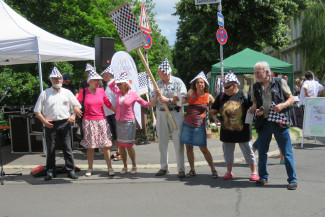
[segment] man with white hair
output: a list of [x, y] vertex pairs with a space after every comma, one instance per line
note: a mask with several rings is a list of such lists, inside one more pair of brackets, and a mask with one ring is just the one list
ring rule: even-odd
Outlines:
[[[179, 78], [171, 76], [172, 70], [167, 58], [158, 66], [158, 74], [160, 79], [156, 82], [161, 92], [161, 96], [158, 102], [157, 107], [157, 130], [159, 142], [160, 158], [161, 169], [156, 173], [156, 176], [160, 176], [165, 175], [168, 171], [168, 143], [171, 134], [175, 148], [177, 163], [178, 177], [181, 178], [185, 177], [184, 154], [184, 144], [180, 143], [180, 138], [182, 130], [184, 115], [183, 109], [177, 105], [177, 102], [185, 100], [187, 96], [187, 92], [186, 87], [183, 81]], [[167, 103], [170, 112], [175, 121], [177, 126], [177, 130], [174, 130], [165, 110], [162, 103]], [[179, 92], [182, 96], [181, 98], [177, 97]]]
[[289, 131], [290, 121], [289, 108], [294, 102], [294, 98], [287, 83], [284, 79], [273, 77], [270, 74], [270, 65], [266, 62], [259, 62], [255, 64], [254, 71], [256, 82], [253, 86], [251, 96], [253, 104], [249, 111], [252, 114], [256, 113], [255, 127], [258, 133], [258, 151], [259, 155], [258, 170], [260, 178], [256, 183], [258, 186], [262, 186], [268, 182], [269, 175], [267, 171], [267, 153], [269, 149], [270, 142], [273, 134], [283, 155], [285, 156], [285, 165], [288, 177], [288, 184], [287, 189], [294, 190], [297, 188], [297, 181], [294, 163], [294, 159]]
[[77, 111], [82, 107], [70, 90], [62, 88], [63, 78], [61, 74], [55, 66], [50, 75], [52, 86], [41, 93], [34, 108], [34, 113], [45, 126], [45, 132], [47, 151], [47, 163], [46, 161], [47, 174], [44, 180], [48, 181], [55, 177], [55, 141], [57, 136], [58, 136], [62, 144], [67, 173], [67, 176], [72, 179], [78, 179], [78, 177], [75, 173], [74, 166], [74, 158], [72, 153], [71, 140], [71, 123], [73, 123], [75, 119], [75, 114], [71, 112], [70, 106], [76, 107]]

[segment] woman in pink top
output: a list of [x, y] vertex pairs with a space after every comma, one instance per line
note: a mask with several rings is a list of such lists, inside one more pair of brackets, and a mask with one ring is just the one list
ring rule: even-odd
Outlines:
[[[80, 103], [84, 102], [84, 111], [82, 123], [84, 135], [83, 139], [80, 144], [86, 148], [87, 148], [88, 170], [85, 175], [89, 177], [92, 175], [93, 168], [94, 152], [95, 148], [102, 148], [107, 165], [108, 169], [108, 175], [113, 176], [115, 175], [111, 165], [110, 152], [109, 148], [112, 146], [111, 137], [111, 133], [106, 120], [103, 107], [104, 104], [113, 111], [116, 111], [115, 107], [113, 107], [106, 95], [104, 89], [100, 88], [99, 87], [101, 77], [97, 73], [93, 71], [88, 78], [89, 87], [81, 90], [77, 98]], [[85, 99], [83, 99], [83, 91], [85, 91]]]
[[[144, 100], [134, 91], [132, 91], [130, 85], [126, 79], [121, 78], [111, 83], [109, 86], [116, 95], [116, 109], [117, 131], [117, 142], [124, 166], [120, 174], [125, 174], [127, 171], [127, 152], [131, 160], [132, 164], [131, 174], [135, 174], [137, 170], [135, 159], [135, 151], [133, 147], [135, 139], [136, 126], [134, 110], [133, 109], [135, 102], [137, 102], [142, 106], [146, 108], [156, 104], [157, 100], [159, 94], [157, 93], [152, 101], [148, 102]], [[116, 82], [117, 88], [115, 85]]]

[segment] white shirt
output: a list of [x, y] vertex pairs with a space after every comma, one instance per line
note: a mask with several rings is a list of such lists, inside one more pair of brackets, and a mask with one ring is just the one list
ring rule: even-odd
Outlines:
[[[112, 105], [112, 106], [116, 107], [116, 94], [109, 88], [109, 84], [110, 84], [115, 80], [114, 79], [110, 80], [107, 84], [107, 88], [106, 86], [105, 92], [108, 98]], [[112, 110], [108, 109], [104, 104], [104, 108], [105, 116], [106, 116], [110, 115], [115, 114]]]
[[300, 105], [304, 105], [306, 104], [306, 100], [307, 96], [305, 94], [304, 88], [306, 88], [308, 93], [310, 96], [311, 97], [316, 97], [318, 96], [318, 92], [324, 89], [324, 88], [318, 81], [312, 80], [305, 80], [303, 84], [300, 93]]
[[70, 106], [76, 106], [81, 109], [81, 105], [79, 102], [69, 89], [62, 88], [61, 87], [59, 91], [54, 90], [52, 87], [43, 91], [40, 95], [36, 103], [34, 108], [34, 112], [38, 112], [38, 113], [42, 112], [42, 108], [43, 109], [43, 115], [45, 119], [55, 121], [67, 119], [69, 118], [71, 114], [70, 109], [71, 111]]

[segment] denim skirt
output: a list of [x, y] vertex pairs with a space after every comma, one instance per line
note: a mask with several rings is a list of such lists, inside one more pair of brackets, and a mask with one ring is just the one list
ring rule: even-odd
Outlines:
[[184, 122], [183, 125], [181, 136], [181, 140], [180, 138], [181, 143], [183, 143], [187, 145], [200, 146], [207, 146], [207, 139], [205, 126], [199, 127], [194, 127]]

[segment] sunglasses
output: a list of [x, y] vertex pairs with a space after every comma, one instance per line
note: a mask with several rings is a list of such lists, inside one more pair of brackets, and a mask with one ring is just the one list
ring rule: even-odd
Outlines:
[[224, 85], [224, 89], [228, 89], [232, 87], [234, 85], [232, 85], [225, 87]]
[[122, 85], [122, 83], [118, 83], [115, 85], [120, 86]]

